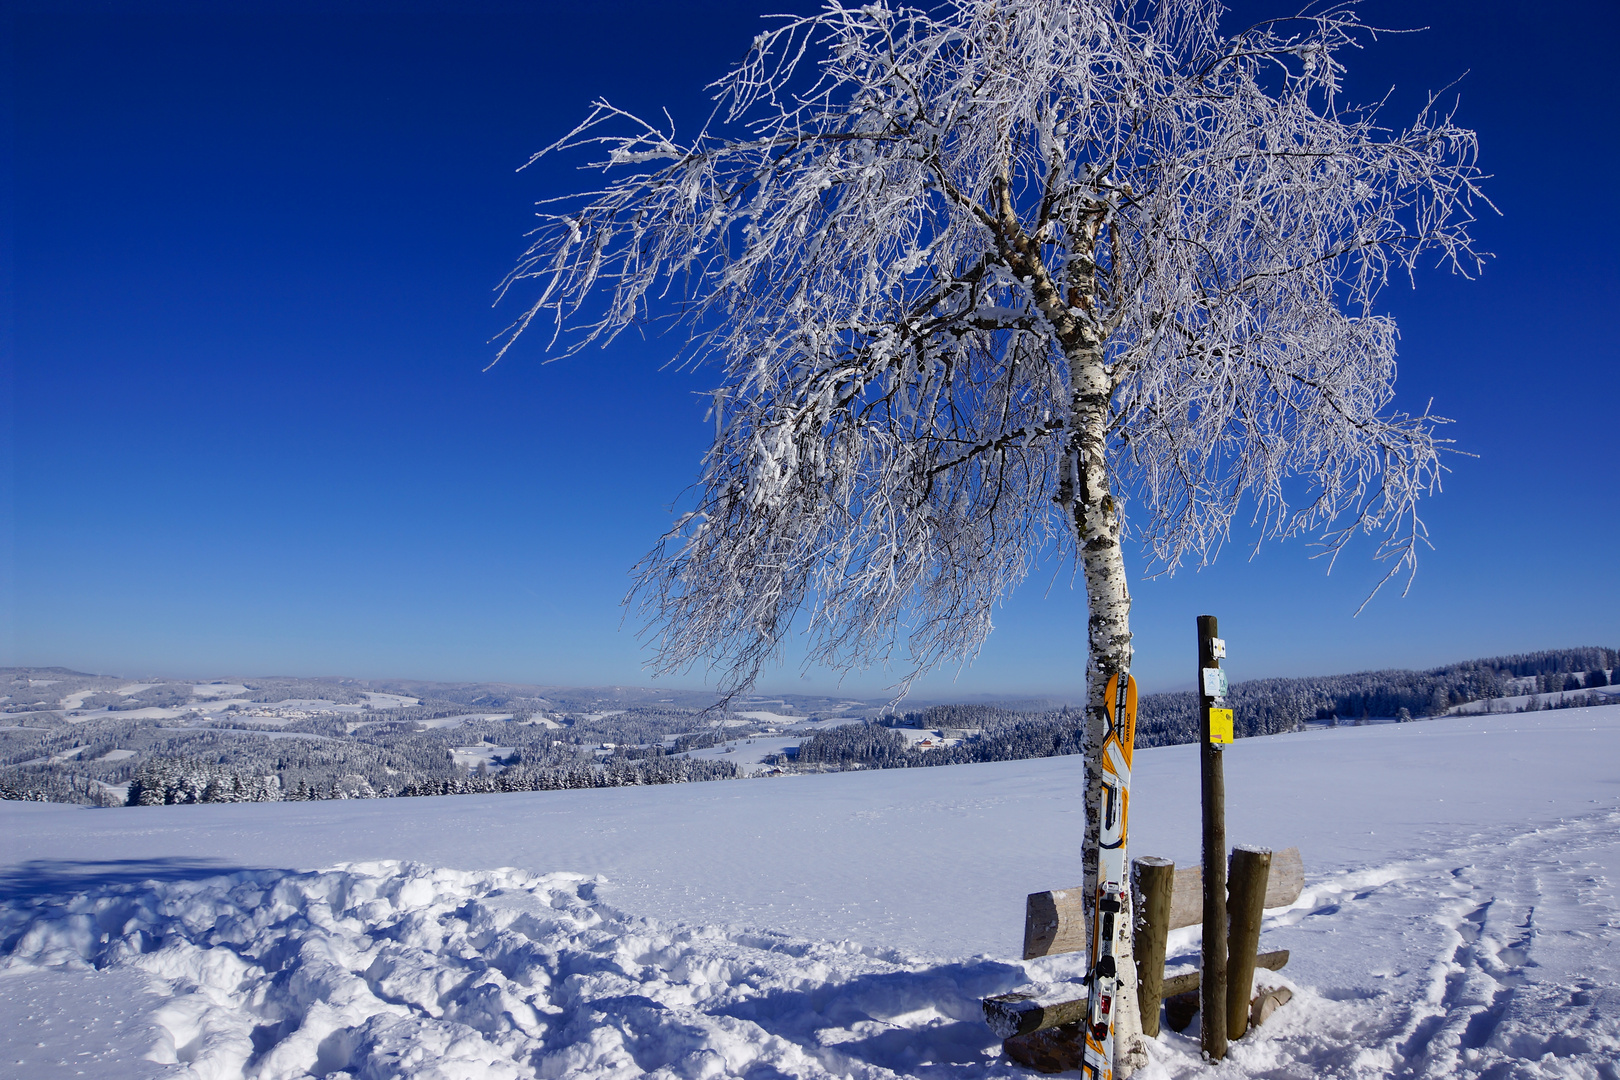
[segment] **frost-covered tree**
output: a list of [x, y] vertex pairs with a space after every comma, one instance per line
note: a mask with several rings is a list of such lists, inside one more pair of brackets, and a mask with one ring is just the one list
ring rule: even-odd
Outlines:
[[[1097, 745], [1107, 679], [1131, 664], [1130, 595], [1120, 543], [1141, 542], [1150, 574], [1212, 559], [1240, 519], [1261, 539], [1315, 533], [1334, 555], [1357, 533], [1372, 534], [1391, 575], [1412, 567], [1424, 534], [1416, 504], [1439, 483], [1437, 418], [1392, 410], [1397, 328], [1376, 306], [1388, 278], [1430, 260], [1469, 274], [1479, 265], [1469, 235], [1477, 178], [1474, 135], [1431, 106], [1402, 130], [1340, 101], [1341, 55], [1368, 35], [1347, 3], [1224, 33], [1215, 0], [954, 0], [929, 9], [832, 1], [816, 16], [783, 19], [714, 88], [718, 110], [691, 139], [601, 101], [581, 125], [543, 152], [594, 150], [607, 178], [597, 190], [544, 207], [530, 248], [508, 282], [536, 289], [510, 338], [540, 328], [564, 354], [661, 318], [685, 329], [689, 362], [715, 361], [714, 432], [693, 506], [638, 568], [659, 670], [714, 663], [730, 690], [749, 684], [799, 624], [812, 662], [846, 668], [903, 659], [908, 675], [974, 654], [991, 628], [992, 607], [1045, 556], [1075, 557], [1088, 601], [1087, 740]], [[1099, 783], [1088, 754], [1088, 806]]]

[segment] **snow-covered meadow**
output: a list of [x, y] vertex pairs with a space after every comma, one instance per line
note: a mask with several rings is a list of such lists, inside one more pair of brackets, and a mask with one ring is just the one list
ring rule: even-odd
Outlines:
[[[1079, 881], [1080, 761], [1061, 759], [651, 787], [417, 799], [94, 810], [56, 805], [0, 803], [0, 1076], [397, 1077], [964, 1077], [1014, 1073], [979, 1014], [980, 997], [1033, 984], [1050, 989], [1081, 974], [1076, 957], [1019, 962], [1024, 894]], [[1302, 849], [1308, 886], [1294, 907], [1269, 913], [1261, 948], [1290, 948], [1293, 1001], [1233, 1049], [1220, 1077], [1620, 1077], [1620, 706], [1333, 729], [1241, 741], [1227, 752], [1230, 840]], [[1135, 772], [1132, 851], [1193, 863], [1197, 855], [1196, 749], [1185, 745], [1140, 752]], [[1156, 1043], [1147, 1078], [1199, 1074], [1196, 1039], [1167, 1033]], [[1173, 963], [1196, 953], [1196, 928], [1172, 937]]]

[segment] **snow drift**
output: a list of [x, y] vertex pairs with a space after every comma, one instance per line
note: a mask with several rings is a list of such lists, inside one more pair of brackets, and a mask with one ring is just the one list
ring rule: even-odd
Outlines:
[[598, 882], [577, 874], [530, 875], [517, 870], [459, 871], [394, 862], [348, 865], [311, 873], [247, 872], [187, 882], [113, 885], [6, 911], [11, 966], [140, 969], [162, 988], [164, 1002], [151, 1013], [158, 1039], [149, 1057], [200, 1078], [254, 1077], [271, 1080], [343, 1074], [362, 1080], [515, 1080], [520, 1077], [889, 1076], [931, 1064], [987, 1064], [988, 1039], [979, 1016], [978, 996], [1008, 987], [1024, 977], [1017, 966], [984, 959], [940, 968], [845, 943], [814, 943], [770, 933], [666, 926], [617, 911], [595, 899]]

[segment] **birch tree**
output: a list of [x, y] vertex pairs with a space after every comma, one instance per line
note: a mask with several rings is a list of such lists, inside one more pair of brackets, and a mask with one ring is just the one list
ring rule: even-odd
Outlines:
[[[1377, 306], [1382, 287], [1424, 262], [1470, 275], [1480, 264], [1469, 233], [1479, 195], [1475, 137], [1433, 101], [1402, 129], [1341, 100], [1342, 56], [1373, 37], [1346, 3], [1226, 32], [1215, 0], [956, 0], [928, 9], [831, 1], [816, 15], [777, 21], [712, 89], [717, 109], [691, 138], [600, 101], [577, 128], [535, 157], [584, 149], [605, 177], [595, 190], [543, 207], [530, 247], [506, 284], [534, 290], [504, 344], [539, 331], [563, 355], [662, 319], [680, 329], [684, 361], [718, 368], [709, 448], [692, 505], [637, 569], [659, 671], [709, 663], [730, 691], [749, 685], [797, 625], [811, 662], [841, 668], [901, 662], [904, 677], [973, 656], [991, 629], [993, 605], [1047, 557], [1075, 560], [1088, 603], [1086, 747], [1101, 739], [1106, 681], [1131, 665], [1130, 596], [1121, 542], [1140, 543], [1149, 575], [1212, 560], [1238, 524], [1259, 540], [1312, 534], [1331, 556], [1365, 533], [1391, 576], [1412, 571], [1425, 535], [1417, 504], [1441, 479], [1439, 417], [1393, 409], [1397, 327]], [[1085, 889], [1094, 892], [1097, 823], [1087, 817]], [[1095, 805], [1099, 775], [1086, 754], [1087, 807]]]

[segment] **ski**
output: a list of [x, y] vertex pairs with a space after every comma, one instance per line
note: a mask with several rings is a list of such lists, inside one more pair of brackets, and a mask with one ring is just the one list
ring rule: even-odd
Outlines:
[[1137, 709], [1137, 685], [1127, 673], [1111, 677], [1105, 692], [1106, 731], [1100, 747], [1101, 805], [1087, 808], [1088, 813], [1096, 813], [1100, 824], [1097, 881], [1088, 940], [1089, 990], [1082, 1072], [1090, 1080], [1113, 1080], [1115, 1061], [1114, 1029], [1120, 980], [1115, 958], [1120, 954], [1121, 936], [1132, 932], [1125, 914], [1129, 908], [1126, 850], [1131, 769]]

